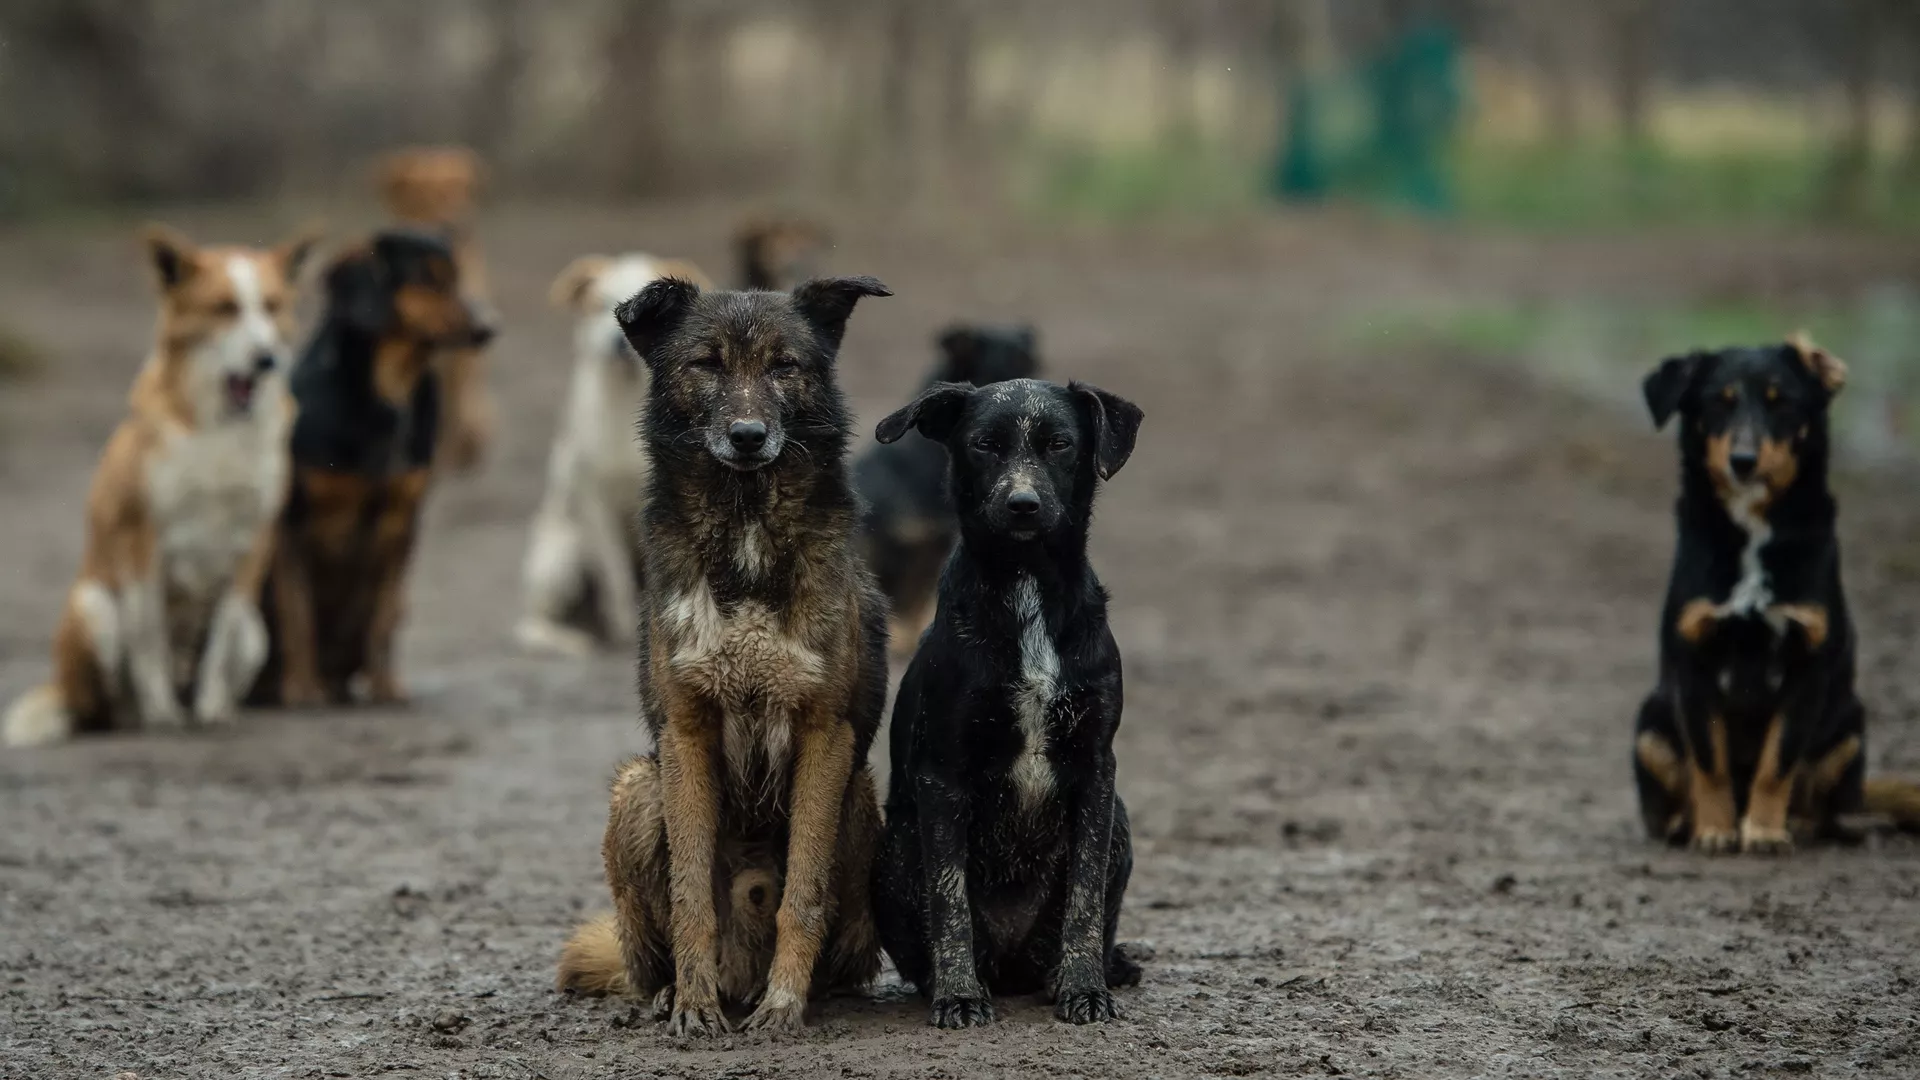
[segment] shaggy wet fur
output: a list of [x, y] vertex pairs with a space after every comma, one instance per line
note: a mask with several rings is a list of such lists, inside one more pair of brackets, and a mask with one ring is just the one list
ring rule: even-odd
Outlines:
[[654, 1000], [674, 1034], [717, 1033], [731, 1027], [723, 1008], [757, 1003], [749, 1028], [798, 1029], [812, 991], [863, 986], [877, 973], [879, 957], [866, 883], [880, 820], [867, 758], [886, 693], [884, 603], [855, 550], [856, 502], [847, 474], [848, 413], [833, 372], [846, 321], [859, 297], [888, 295], [876, 280], [855, 278], [808, 282], [789, 294], [706, 292], [682, 280], [655, 281], [617, 311], [622, 328], [651, 373], [644, 432], [651, 469], [643, 529], [646, 587], [640, 603], [639, 681], [643, 715], [658, 751], [627, 763], [615, 785], [603, 851], [615, 908], [611, 919], [583, 926], [563, 953], [558, 978], [563, 990], [622, 989]]
[[937, 615], [902, 679], [891, 729], [892, 775], [885, 831], [874, 874], [874, 904], [883, 944], [902, 975], [932, 999], [931, 1024], [965, 1028], [994, 1018], [990, 995], [1047, 991], [1061, 1020], [1085, 1024], [1117, 1015], [1110, 988], [1137, 982], [1139, 969], [1115, 948], [1115, 931], [1132, 861], [1127, 812], [1116, 792], [1113, 744], [1123, 705], [1121, 658], [1106, 619], [1107, 595], [1087, 560], [1086, 547], [1096, 483], [1117, 473], [1132, 451], [1142, 414], [1134, 405], [1094, 387], [1017, 380], [979, 389], [942, 383], [879, 424], [880, 441], [893, 442], [911, 427], [948, 448], [962, 537], [940, 581]]

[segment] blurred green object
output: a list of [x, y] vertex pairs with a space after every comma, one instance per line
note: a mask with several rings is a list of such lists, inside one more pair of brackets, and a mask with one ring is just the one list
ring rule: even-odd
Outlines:
[[1419, 22], [1400, 34], [1355, 71], [1322, 78], [1297, 78], [1289, 88], [1285, 135], [1271, 175], [1270, 190], [1279, 200], [1298, 203], [1315, 202], [1337, 195], [1407, 206], [1425, 214], [1444, 215], [1454, 207], [1446, 165], [1462, 112], [1458, 35], [1442, 23]]

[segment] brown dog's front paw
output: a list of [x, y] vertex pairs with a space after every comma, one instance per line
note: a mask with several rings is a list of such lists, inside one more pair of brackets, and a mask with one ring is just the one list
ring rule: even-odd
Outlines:
[[666, 1024], [668, 1034], [679, 1037], [690, 1036], [714, 1036], [729, 1033], [732, 1029], [717, 1001], [712, 999], [699, 1003], [690, 1002], [684, 995], [676, 995], [676, 999]]
[[929, 1017], [929, 1025], [944, 1029], [958, 1029], [989, 1024], [995, 1019], [991, 1000], [984, 996], [975, 997], [965, 996], [935, 999]]
[[1730, 830], [1708, 829], [1696, 829], [1692, 838], [1692, 846], [1694, 850], [1710, 854], [1723, 854], [1735, 852], [1740, 849], [1740, 838], [1738, 833]]
[[409, 699], [405, 689], [391, 676], [371, 678], [368, 689], [370, 703], [382, 706], [405, 706]]
[[1060, 994], [1056, 1003], [1055, 1015], [1058, 1019], [1075, 1024], [1095, 1023], [1115, 1019], [1118, 1015], [1112, 994], [1104, 987], [1068, 990]]
[[750, 1031], [795, 1032], [803, 1030], [806, 1005], [806, 1000], [788, 991], [769, 989], [744, 1026]]
[[286, 708], [319, 708], [328, 702], [327, 694], [317, 681], [298, 679], [284, 679], [280, 689], [280, 704]]
[[1769, 855], [1789, 854], [1794, 848], [1794, 841], [1790, 831], [1784, 828], [1762, 827], [1745, 821], [1741, 826], [1740, 849], [1743, 853]]

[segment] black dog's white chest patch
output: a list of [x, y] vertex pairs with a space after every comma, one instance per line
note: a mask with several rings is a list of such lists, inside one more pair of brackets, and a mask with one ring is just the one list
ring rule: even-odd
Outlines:
[[1016, 723], [1023, 742], [1008, 775], [1023, 809], [1031, 810], [1041, 806], [1054, 789], [1055, 775], [1047, 755], [1048, 713], [1059, 695], [1060, 658], [1046, 626], [1037, 583], [1028, 575], [1020, 576], [1010, 599], [1019, 627], [1020, 672], [1010, 694]]

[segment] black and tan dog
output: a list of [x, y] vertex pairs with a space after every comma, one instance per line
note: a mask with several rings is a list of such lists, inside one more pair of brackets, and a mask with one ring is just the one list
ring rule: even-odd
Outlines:
[[463, 297], [457, 267], [447, 243], [429, 234], [394, 229], [338, 259], [327, 271], [322, 319], [291, 378], [299, 413], [291, 439], [293, 482], [276, 534], [275, 553], [265, 598], [272, 645], [255, 699], [289, 705], [348, 702], [351, 682], [363, 675], [373, 702], [396, 702], [405, 698], [393, 663], [394, 640], [403, 615], [405, 581], [435, 448], [439, 387], [429, 361], [442, 350], [483, 346], [492, 332]]
[[820, 252], [831, 240], [823, 226], [801, 218], [778, 216], [763, 216], [748, 219], [736, 230], [733, 243], [741, 289], [785, 291], [814, 276]]
[[1661, 622], [1659, 684], [1639, 710], [1634, 765], [1644, 823], [1649, 835], [1709, 851], [1779, 852], [1792, 848], [1795, 830], [1813, 836], [1842, 836], [1841, 817], [1865, 810], [1909, 818], [1916, 801], [1911, 785], [1885, 780], [1865, 782], [1865, 715], [1855, 691], [1855, 639], [1842, 586], [1834, 499], [1827, 486], [1829, 404], [1846, 380], [1843, 362], [1802, 339], [1778, 346], [1701, 351], [1667, 359], [1646, 378], [1642, 389], [1657, 427], [1680, 416], [1681, 493], [1676, 508], [1678, 544]]
[[931, 1024], [961, 1028], [992, 1020], [991, 995], [1048, 991], [1061, 1019], [1084, 1024], [1116, 1015], [1110, 988], [1137, 982], [1140, 969], [1114, 947], [1115, 930], [1132, 860], [1127, 812], [1115, 789], [1114, 741], [1123, 704], [1121, 659], [1106, 617], [1107, 595], [1086, 557], [1095, 484], [1117, 473], [1133, 449], [1142, 414], [1136, 406], [1094, 387], [1016, 380], [980, 389], [948, 384], [934, 387], [878, 425], [877, 438], [892, 443], [911, 427], [948, 448], [962, 537], [939, 582], [938, 612], [901, 681], [890, 732], [892, 769], [884, 837], [874, 872], [874, 905], [883, 945], [902, 975], [932, 998]]
[[879, 958], [868, 893], [869, 868], [880, 821], [867, 757], [886, 693], [884, 603], [855, 550], [856, 500], [847, 475], [848, 414], [833, 368], [847, 321], [859, 297], [889, 295], [871, 277], [810, 281], [791, 292], [706, 292], [674, 278], [650, 284], [616, 312], [624, 332], [651, 372], [644, 431], [651, 471], [643, 521], [646, 588], [640, 603], [639, 681], [643, 712], [658, 752], [626, 762], [615, 779], [603, 852], [615, 911], [580, 928], [564, 951], [557, 976], [561, 989], [650, 995], [674, 1034], [726, 1031], [725, 1007], [758, 1001], [749, 1028], [800, 1028], [810, 992], [861, 986], [877, 973]]
[[[933, 597], [941, 569], [959, 532], [946, 482], [947, 452], [938, 442], [916, 439], [874, 446], [855, 460], [855, 487], [867, 505], [861, 522], [865, 554], [893, 611], [890, 641], [895, 652], [910, 655], [931, 617]], [[1039, 367], [1033, 329], [1029, 326], [955, 325], [942, 332], [937, 339], [940, 358], [925, 386], [948, 382], [979, 386], [1037, 375]]]

